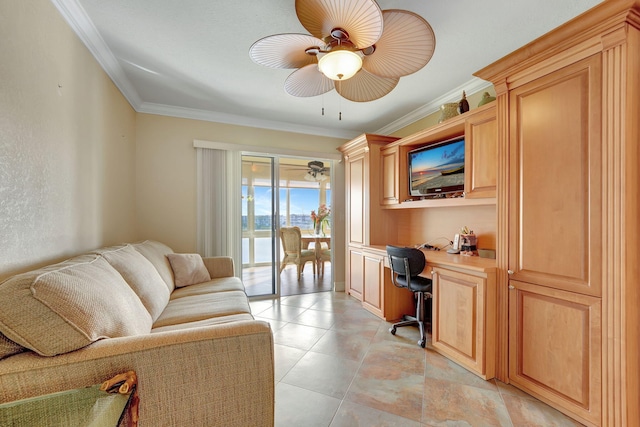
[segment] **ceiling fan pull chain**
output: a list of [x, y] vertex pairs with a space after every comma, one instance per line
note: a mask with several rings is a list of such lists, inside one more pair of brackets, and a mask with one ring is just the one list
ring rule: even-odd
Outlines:
[[[341, 101], [342, 97], [338, 97], [339, 105], [339, 121], [343, 120], [342, 119], [341, 105]], [[338, 84], [339, 94], [341, 90], [341, 81], [340, 79], [337, 83]]]

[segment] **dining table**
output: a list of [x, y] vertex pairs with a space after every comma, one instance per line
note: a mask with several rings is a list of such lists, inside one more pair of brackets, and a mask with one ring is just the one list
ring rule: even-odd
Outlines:
[[313, 242], [314, 244], [326, 243], [330, 246], [331, 237], [330, 235], [320, 234], [321, 235], [313, 234], [302, 234], [301, 239], [303, 248], [308, 248], [309, 244]]
[[[318, 248], [321, 243], [326, 243], [330, 248], [331, 235], [321, 234], [306, 233], [301, 235], [302, 248], [307, 249], [310, 243], [314, 242], [314, 248]], [[320, 251], [316, 250], [316, 259], [318, 259], [320, 255]]]

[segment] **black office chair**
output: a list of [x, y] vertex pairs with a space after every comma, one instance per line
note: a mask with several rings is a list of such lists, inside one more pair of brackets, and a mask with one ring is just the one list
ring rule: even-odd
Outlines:
[[418, 275], [424, 270], [426, 264], [426, 260], [423, 252], [415, 248], [399, 247], [387, 245], [386, 248], [388, 255], [392, 281], [395, 286], [408, 289], [414, 292], [417, 300], [416, 309], [416, 316], [403, 315], [403, 320], [392, 325], [388, 332], [395, 335], [397, 327], [418, 325], [420, 332], [420, 339], [417, 344], [424, 348], [426, 344], [425, 329], [425, 298], [431, 298], [432, 280]]

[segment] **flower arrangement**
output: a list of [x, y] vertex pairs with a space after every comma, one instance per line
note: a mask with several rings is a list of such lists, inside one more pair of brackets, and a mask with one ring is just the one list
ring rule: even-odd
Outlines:
[[315, 210], [312, 210], [310, 216], [313, 222], [315, 233], [319, 235], [322, 227], [322, 224], [327, 222], [331, 212], [331, 209], [324, 204], [322, 204], [318, 207], [317, 214]]

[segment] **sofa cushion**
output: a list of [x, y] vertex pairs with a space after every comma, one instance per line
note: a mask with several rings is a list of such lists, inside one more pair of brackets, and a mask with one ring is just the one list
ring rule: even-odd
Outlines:
[[85, 255], [58, 264], [12, 277], [0, 285], [0, 331], [11, 340], [44, 356], [51, 356], [76, 350], [102, 338], [136, 335], [150, 332], [152, 321], [151, 316], [137, 296], [117, 271], [104, 259], [97, 255]]
[[158, 318], [168, 303], [170, 295], [169, 289], [151, 262], [129, 244], [120, 248], [102, 251], [101, 254], [109, 263], [113, 267], [118, 271], [133, 290], [138, 296], [154, 321]]
[[171, 300], [187, 296], [200, 295], [218, 292], [235, 291], [245, 291], [244, 285], [240, 279], [236, 277], [226, 277], [224, 278], [213, 279], [209, 281], [177, 289], [172, 293], [170, 298]]
[[227, 323], [242, 321], [254, 320], [253, 315], [246, 313], [242, 313], [238, 314], [235, 314], [210, 318], [197, 321], [164, 326], [151, 329], [152, 333], [189, 329], [197, 327], [203, 327]]
[[175, 253], [167, 255], [174, 274], [174, 281], [176, 288], [187, 286], [204, 282], [211, 280], [210, 275], [203, 262], [202, 257], [198, 254], [178, 254]]
[[171, 248], [159, 242], [150, 240], [137, 243], [131, 245], [152, 263], [166, 284], [171, 293], [175, 288], [173, 274], [171, 267], [166, 255], [174, 252]]
[[241, 291], [228, 291], [202, 295], [187, 296], [177, 299], [171, 300], [161, 315], [153, 325], [153, 329], [164, 326], [198, 321], [211, 318], [243, 313], [250, 314], [251, 310], [245, 293]]
[[8, 357], [15, 354], [23, 352], [27, 350], [26, 348], [12, 341], [6, 337], [2, 334], [0, 334], [0, 359]]

